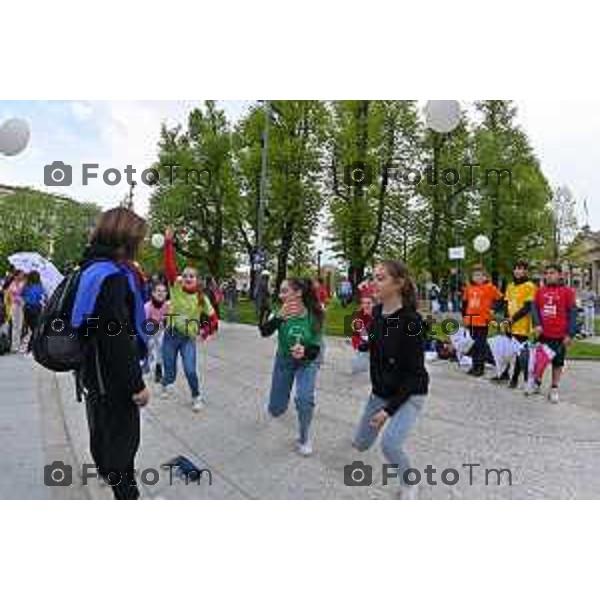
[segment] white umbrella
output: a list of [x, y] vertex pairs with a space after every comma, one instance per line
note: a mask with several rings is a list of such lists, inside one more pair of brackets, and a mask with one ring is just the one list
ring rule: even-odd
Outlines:
[[41, 281], [46, 293], [49, 297], [64, 277], [58, 270], [53, 263], [36, 252], [20, 252], [10, 256], [8, 260], [15, 268], [27, 273], [34, 271], [38, 271], [40, 275]]
[[498, 335], [488, 339], [488, 344], [494, 358], [497, 376], [499, 377], [518, 355], [522, 349], [523, 345], [514, 338], [510, 338], [505, 335]]
[[469, 352], [474, 344], [474, 341], [469, 332], [464, 328], [460, 327], [458, 331], [454, 334], [449, 336], [451, 342], [456, 351], [457, 357], [459, 361], [464, 356]]

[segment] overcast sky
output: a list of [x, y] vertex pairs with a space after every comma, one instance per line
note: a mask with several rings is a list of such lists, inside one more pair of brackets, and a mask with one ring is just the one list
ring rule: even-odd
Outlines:
[[[94, 201], [104, 207], [115, 206], [128, 191], [124, 175], [120, 185], [112, 187], [103, 183], [101, 175], [106, 168], [124, 169], [129, 163], [138, 171], [134, 177], [139, 178], [142, 170], [156, 159], [160, 122], [170, 125], [183, 122], [191, 107], [198, 105], [201, 101], [29, 101], [25, 102], [0, 101], [0, 124], [9, 117], [23, 117], [30, 122], [32, 132], [31, 143], [23, 153], [15, 157], [0, 156], [0, 184], [29, 186], [68, 195], [78, 199]], [[583, 199], [587, 198], [591, 227], [596, 230], [600, 229], [600, 204], [598, 197], [600, 182], [596, 145], [600, 139], [600, 102], [591, 100], [579, 101], [530, 101], [518, 100], [518, 120], [529, 136], [543, 169], [551, 184], [570, 186], [577, 200], [580, 222], [584, 224]], [[43, 181], [44, 166], [55, 161], [73, 165], [73, 186], [46, 188]], [[81, 165], [85, 162], [98, 163], [100, 177], [87, 186], [81, 186]], [[221, 103], [230, 119], [236, 120], [250, 102], [246, 101], [226, 101]], [[150, 188], [141, 184], [136, 187], [136, 209], [143, 212], [147, 209]]]

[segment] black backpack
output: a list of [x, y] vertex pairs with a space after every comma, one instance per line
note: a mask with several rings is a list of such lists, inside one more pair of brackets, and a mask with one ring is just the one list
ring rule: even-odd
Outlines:
[[71, 327], [71, 316], [77, 289], [82, 271], [78, 268], [67, 275], [56, 288], [42, 312], [33, 333], [32, 350], [35, 361], [49, 370], [56, 372], [79, 371], [83, 362], [83, 343], [77, 331]]
[[[73, 372], [75, 377], [76, 395], [78, 401], [82, 401], [86, 394], [82, 379], [82, 370], [84, 359], [84, 341], [78, 331], [71, 326], [71, 318], [76, 294], [83, 268], [77, 267], [66, 275], [53, 293], [42, 312], [33, 333], [32, 351], [35, 361], [44, 367], [55, 372]], [[95, 345], [94, 352], [95, 373], [100, 397], [105, 397], [106, 391], [101, 370], [97, 343], [95, 337], [91, 341]]]

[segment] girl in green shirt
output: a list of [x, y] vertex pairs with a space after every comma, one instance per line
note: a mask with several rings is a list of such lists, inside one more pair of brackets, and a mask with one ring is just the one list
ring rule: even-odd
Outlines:
[[267, 409], [269, 416], [278, 417], [285, 413], [289, 405], [290, 395], [294, 380], [296, 383], [296, 396], [295, 400], [299, 425], [299, 437], [297, 441], [297, 452], [303, 456], [312, 455], [312, 448], [309, 432], [315, 405], [314, 394], [318, 366], [317, 361], [321, 347], [323, 320], [323, 309], [317, 297], [311, 280], [293, 278], [282, 281], [279, 296], [283, 306], [277, 314], [271, 314], [260, 323], [259, 328], [262, 336], [267, 337], [278, 331], [278, 344], [273, 371], [270, 397]]

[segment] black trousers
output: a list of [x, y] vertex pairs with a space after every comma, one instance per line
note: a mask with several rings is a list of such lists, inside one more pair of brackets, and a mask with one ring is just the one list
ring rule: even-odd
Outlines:
[[487, 345], [488, 327], [486, 326], [481, 327], [475, 326], [470, 326], [470, 333], [474, 341], [474, 342], [471, 352], [472, 363], [474, 371], [480, 372], [484, 372], [485, 361], [487, 349]]
[[[513, 373], [511, 378], [512, 382], [517, 383], [520, 375], [523, 369], [519, 355], [515, 361]], [[516, 334], [512, 334], [512, 337], [518, 341], [518, 342], [523, 343], [528, 340], [528, 336], [520, 335]], [[510, 367], [511, 366], [507, 366], [505, 372], [508, 375]], [[525, 379], [527, 379], [527, 373], [525, 373]]]
[[41, 311], [41, 307], [35, 306], [25, 306], [23, 313], [24, 322], [30, 334], [27, 351], [31, 352], [33, 340], [33, 333], [34, 329], [37, 324]]
[[130, 398], [116, 397], [109, 395], [102, 397], [96, 390], [90, 389], [86, 398], [86, 409], [90, 439], [90, 449], [99, 474], [111, 487], [116, 500], [135, 500], [140, 498], [134, 472], [135, 457], [140, 445], [140, 419], [139, 408]]

